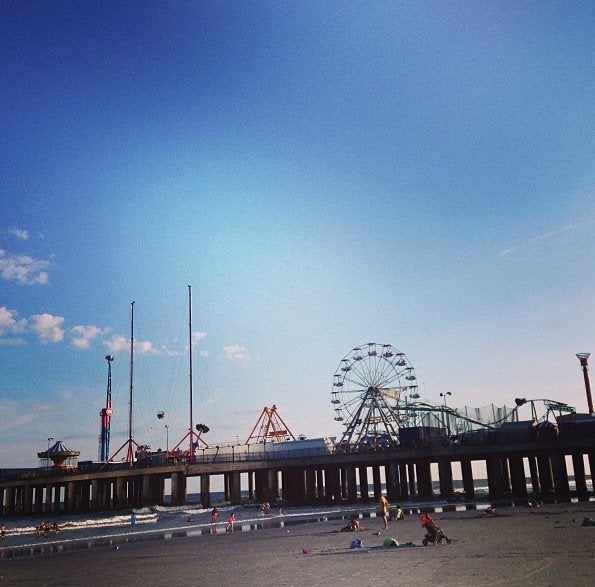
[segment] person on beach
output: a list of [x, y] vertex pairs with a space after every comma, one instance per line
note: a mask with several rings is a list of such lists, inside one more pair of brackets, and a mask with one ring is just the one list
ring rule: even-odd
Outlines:
[[382, 517], [384, 525], [384, 529], [388, 529], [388, 511], [389, 503], [384, 494], [381, 494], [379, 498], [379, 502], [380, 516]]
[[435, 531], [436, 525], [433, 519], [426, 511], [422, 511], [420, 518], [420, 520], [422, 527], [431, 533], [431, 532]]
[[211, 521], [212, 523], [216, 523], [218, 519], [218, 511], [216, 507], [214, 507], [211, 512]]
[[270, 502], [265, 502], [261, 505], [260, 509], [260, 513], [264, 516], [269, 514], [270, 512], [271, 507], [269, 503]]
[[404, 518], [404, 514], [401, 508], [400, 509], [400, 505], [397, 504], [396, 508], [394, 512], [394, 518], [396, 521], [403, 520]]
[[6, 535], [7, 529], [4, 523], [1, 523], [0, 526], [0, 538], [4, 538]]
[[433, 541], [437, 540], [439, 528], [436, 524], [432, 517], [424, 510], [423, 510], [420, 517], [420, 521], [422, 526], [426, 532], [427, 536]]
[[234, 530], [234, 523], [236, 519], [235, 514], [235, 512], [232, 512], [230, 516], [227, 518], [226, 533], [232, 533]]
[[354, 517], [352, 517], [349, 523], [345, 527], [341, 529], [341, 532], [355, 532], [359, 531], [363, 529], [361, 526], [359, 521]]

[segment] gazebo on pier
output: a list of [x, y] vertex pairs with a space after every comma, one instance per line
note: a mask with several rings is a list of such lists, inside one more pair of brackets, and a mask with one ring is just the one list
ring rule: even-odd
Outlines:
[[63, 443], [62, 441], [57, 441], [56, 443], [45, 451], [37, 453], [39, 458], [47, 463], [50, 459], [53, 462], [53, 467], [58, 469], [73, 468], [77, 466], [76, 460], [81, 451], [68, 449]]

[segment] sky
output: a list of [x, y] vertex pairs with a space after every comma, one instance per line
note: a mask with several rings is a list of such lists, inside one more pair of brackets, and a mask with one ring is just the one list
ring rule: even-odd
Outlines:
[[246, 440], [265, 406], [274, 405], [295, 436], [341, 436], [330, 401], [335, 370], [353, 347], [371, 342], [388, 344], [405, 353], [415, 369], [422, 398], [438, 405], [445, 396], [453, 407], [512, 406], [516, 397], [554, 399], [587, 412], [585, 389], [576, 352], [595, 352], [595, 212], [594, 4], [590, 2], [362, 1], [154, 1], [0, 1], [0, 374], [0, 468], [37, 466], [50, 437], [81, 453], [80, 460], [98, 459], [101, 410], [106, 403], [108, 354], [113, 355], [111, 453], [128, 438], [131, 310], [134, 301], [133, 440], [161, 449], [186, 435], [189, 423], [189, 284], [192, 288], [193, 421], [209, 425], [208, 444]]

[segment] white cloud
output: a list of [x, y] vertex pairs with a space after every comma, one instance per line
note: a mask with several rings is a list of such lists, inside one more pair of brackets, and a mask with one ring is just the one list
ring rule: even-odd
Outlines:
[[146, 340], [144, 341], [135, 341], [134, 347], [135, 351], [141, 354], [159, 354], [159, 351], [156, 349], [151, 341]]
[[251, 356], [245, 352], [245, 347], [236, 344], [223, 347], [223, 350], [226, 358], [230, 360], [235, 361], [247, 362], [251, 360]]
[[72, 328], [71, 331], [73, 335], [71, 343], [74, 347], [82, 349], [90, 348], [91, 342], [93, 339], [107, 331], [96, 326], [92, 325], [77, 325]]
[[33, 324], [32, 329], [37, 333], [41, 343], [44, 344], [61, 342], [64, 337], [64, 330], [63, 328], [64, 318], [59, 316], [55, 316], [46, 313], [34, 315], [31, 318]]
[[115, 354], [124, 350], [128, 347], [129, 342], [126, 338], [120, 335], [114, 335], [111, 339], [104, 342], [105, 346], [110, 350], [110, 352]]
[[[109, 340], [105, 341], [105, 344], [111, 353], [117, 353], [123, 351], [128, 350], [130, 346], [130, 340], [120, 335], [115, 335]], [[140, 354], [164, 354], [164, 353], [155, 348], [152, 342], [147, 340], [143, 341], [134, 341], [134, 351]]]
[[14, 335], [22, 333], [26, 329], [27, 321], [24, 319], [16, 319], [16, 312], [10, 310], [4, 306], [0, 306], [0, 338], [6, 334]]
[[195, 346], [201, 341], [205, 339], [207, 335], [206, 333], [198, 331], [194, 331], [193, 333], [192, 331], [192, 345]]
[[22, 240], [27, 240], [29, 239], [29, 235], [28, 231], [23, 229], [14, 228], [9, 230], [9, 233], [16, 237], [17, 239]]
[[14, 280], [27, 285], [43, 285], [48, 283], [49, 278], [48, 274], [45, 270], [51, 263], [46, 260], [35, 259], [27, 255], [13, 255], [9, 254], [4, 250], [0, 249], [0, 277], [7, 280]]

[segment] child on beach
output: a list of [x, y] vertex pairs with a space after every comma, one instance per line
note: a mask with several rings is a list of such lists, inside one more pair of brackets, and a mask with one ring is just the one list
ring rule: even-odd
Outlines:
[[354, 517], [352, 517], [349, 523], [345, 527], [341, 529], [341, 532], [349, 532], [351, 531], [356, 532], [364, 529], [361, 525], [358, 519]]
[[217, 522], [218, 518], [218, 511], [216, 507], [214, 507], [211, 512], [211, 522], [213, 523]]
[[230, 516], [227, 518], [226, 533], [230, 533], [233, 532], [234, 528], [234, 523], [236, 519], [235, 514], [235, 512], [232, 512]]

